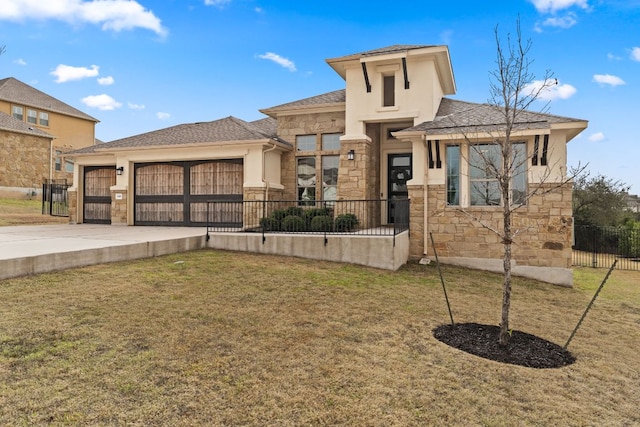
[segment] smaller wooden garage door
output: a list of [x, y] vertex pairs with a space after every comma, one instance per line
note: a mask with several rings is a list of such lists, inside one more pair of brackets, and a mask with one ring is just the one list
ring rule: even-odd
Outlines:
[[[227, 160], [139, 164], [135, 164], [135, 225], [178, 225], [197, 226], [206, 225], [207, 200], [242, 202], [243, 168], [242, 159]], [[233, 209], [242, 209], [241, 203], [231, 205]]]
[[83, 221], [86, 223], [111, 224], [111, 196], [110, 187], [116, 184], [116, 175], [115, 166], [99, 166], [95, 167], [84, 167], [84, 176]]

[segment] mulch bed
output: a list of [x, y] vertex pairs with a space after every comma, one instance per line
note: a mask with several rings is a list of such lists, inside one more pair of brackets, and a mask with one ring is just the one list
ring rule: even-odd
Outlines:
[[473, 323], [441, 325], [433, 330], [434, 337], [445, 344], [474, 355], [487, 359], [499, 362], [540, 369], [549, 368], [557, 368], [574, 363], [576, 359], [571, 353], [560, 346], [544, 339], [524, 332], [513, 331], [508, 347], [503, 347], [499, 345], [500, 328], [498, 326]]

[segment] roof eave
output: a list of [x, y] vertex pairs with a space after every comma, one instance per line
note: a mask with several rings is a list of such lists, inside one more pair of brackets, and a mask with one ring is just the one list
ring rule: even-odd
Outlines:
[[294, 115], [304, 113], [316, 113], [335, 112], [346, 111], [346, 102], [340, 102], [338, 103], [315, 104], [309, 105], [303, 105], [284, 107], [276, 107], [259, 110], [260, 112], [276, 119], [279, 116]]

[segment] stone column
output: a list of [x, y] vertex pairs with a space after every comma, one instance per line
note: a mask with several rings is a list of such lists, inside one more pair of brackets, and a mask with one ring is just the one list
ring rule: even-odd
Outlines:
[[73, 191], [67, 190], [68, 205], [69, 221], [70, 224], [78, 224], [78, 191]]
[[422, 257], [426, 253], [424, 245], [425, 230], [424, 217], [425, 208], [424, 191], [424, 185], [407, 185], [410, 202], [410, 211], [409, 218], [410, 230], [409, 255], [410, 259], [417, 259]]
[[122, 189], [120, 190], [111, 190], [111, 225], [127, 225], [127, 190]]

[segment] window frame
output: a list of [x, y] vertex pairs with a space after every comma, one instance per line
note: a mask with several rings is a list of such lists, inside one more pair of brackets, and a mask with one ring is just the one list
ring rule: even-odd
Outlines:
[[382, 107], [396, 107], [395, 74], [393, 74], [382, 74]]
[[[24, 107], [16, 105], [12, 105], [12, 117], [21, 121], [24, 121]], [[16, 112], [19, 111], [19, 113]]]
[[[296, 197], [299, 205], [312, 205], [316, 203], [317, 199], [317, 168], [316, 156], [296, 156]], [[301, 181], [301, 172], [300, 174], [301, 165], [304, 165], [304, 162], [309, 162], [308, 167], [313, 168], [313, 174], [307, 174], [308, 177]], [[314, 181], [305, 184], [303, 181], [310, 181]], [[308, 198], [303, 197], [306, 192]]]
[[[446, 201], [448, 206], [460, 206], [461, 194], [461, 176], [462, 152], [460, 144], [447, 144], [445, 147], [445, 160], [446, 170], [445, 174]], [[457, 151], [457, 157], [453, 158], [451, 154], [452, 152]], [[456, 170], [454, 172], [452, 164], [455, 159]]]
[[[49, 113], [44, 111], [39, 111], [38, 114], [38, 121], [39, 125], [45, 127], [49, 127]], [[44, 119], [43, 121], [43, 117], [47, 117]]]
[[[306, 134], [304, 135], [296, 135], [296, 152], [308, 152], [317, 151], [317, 134]], [[312, 148], [310, 148], [311, 143], [311, 139], [313, 139]], [[302, 144], [303, 148], [300, 148]]]
[[[37, 125], [38, 123], [38, 111], [33, 109], [27, 108], [26, 111], [26, 122], [32, 124]], [[34, 115], [32, 117], [31, 113], [32, 114]]]

